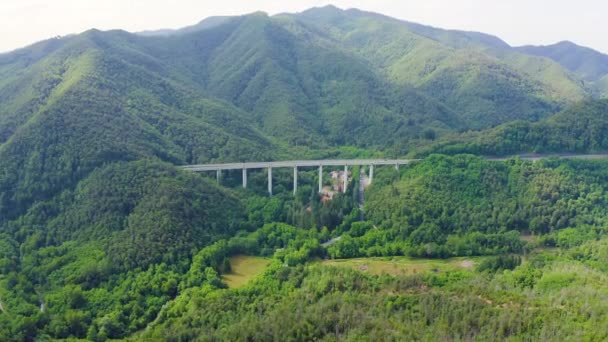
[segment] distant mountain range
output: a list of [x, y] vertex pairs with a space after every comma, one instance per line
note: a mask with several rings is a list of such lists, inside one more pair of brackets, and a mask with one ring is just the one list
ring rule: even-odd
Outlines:
[[549, 58], [557, 62], [564, 67], [585, 80], [592, 81], [597, 81], [608, 75], [608, 56], [592, 49], [586, 47], [580, 46], [568, 41], [563, 41], [552, 45], [544, 46], [525, 46], [517, 48], [520, 52], [528, 54]]
[[599, 52], [589, 48], [580, 46], [568, 41], [564, 41], [553, 45], [545, 46], [526, 46], [517, 48], [520, 52], [544, 57], [552, 59], [582, 79], [589, 82], [596, 96], [604, 97], [608, 96], [608, 55]]

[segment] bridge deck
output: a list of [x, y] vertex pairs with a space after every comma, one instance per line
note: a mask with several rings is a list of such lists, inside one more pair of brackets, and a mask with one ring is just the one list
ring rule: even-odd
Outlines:
[[[194, 172], [209, 171], [243, 169], [282, 168], [287, 167], [308, 167], [331, 166], [352, 166], [375, 165], [402, 165], [422, 160], [420, 159], [354, 159], [352, 160], [304, 160], [286, 161], [264, 162], [225, 163], [213, 164], [187, 165], [180, 167], [186, 170]], [[518, 157], [525, 160], [530, 160], [534, 161], [551, 157], [558, 158], [593, 159], [599, 159], [608, 158], [608, 154], [564, 154], [542, 155], [533, 155], [519, 155]], [[487, 157], [486, 155], [485, 159], [495, 161], [503, 161], [516, 156], [500, 157]]]
[[224, 170], [247, 169], [280, 168], [289, 167], [308, 167], [331, 166], [351, 166], [374, 165], [403, 165], [420, 160], [418, 159], [395, 159], [391, 160], [387, 159], [357, 159], [353, 160], [304, 160], [286, 161], [264, 162], [229, 163], [215, 164], [187, 165], [182, 167], [183, 169], [194, 172]]

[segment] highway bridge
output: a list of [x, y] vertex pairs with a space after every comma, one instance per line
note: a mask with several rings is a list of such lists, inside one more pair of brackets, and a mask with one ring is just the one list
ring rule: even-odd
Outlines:
[[[323, 166], [344, 166], [343, 181], [343, 191], [346, 192], [348, 183], [348, 167], [353, 166], [369, 166], [369, 177], [370, 185], [373, 178], [374, 166], [391, 165], [398, 169], [400, 165], [405, 165], [422, 160], [420, 159], [337, 159], [335, 160], [297, 160], [291, 161], [257, 162], [231, 163], [191, 165], [182, 166], [183, 169], [194, 172], [198, 172], [215, 171], [219, 183], [223, 170], [242, 170], [242, 184], [245, 189], [247, 186], [247, 170], [252, 169], [268, 169], [268, 192], [272, 197], [272, 172], [273, 168], [293, 168], [293, 189], [295, 195], [298, 184], [298, 169], [316, 167], [319, 171], [319, 192], [322, 191]], [[528, 154], [508, 157], [484, 157], [488, 160], [499, 161], [503, 161], [514, 157], [518, 157], [522, 159], [535, 161], [547, 158], [599, 159], [608, 158], [608, 154], [566, 154], [550, 155]]]
[[298, 168], [309, 168], [313, 167], [318, 168], [319, 176], [319, 192], [322, 191], [323, 166], [344, 166], [343, 181], [343, 191], [346, 192], [348, 180], [348, 167], [355, 166], [369, 166], [369, 181], [371, 183], [375, 166], [390, 165], [398, 169], [400, 165], [406, 165], [421, 159], [356, 159], [352, 160], [298, 160], [291, 161], [257, 162], [233, 163], [212, 164], [190, 165], [182, 166], [183, 169], [194, 172], [198, 172], [215, 171], [218, 181], [220, 180], [222, 171], [227, 170], [242, 170], [242, 184], [245, 189], [247, 186], [247, 171], [250, 169], [268, 169], [268, 192], [272, 197], [272, 170], [276, 168], [293, 168], [293, 189], [295, 195], [298, 184]]

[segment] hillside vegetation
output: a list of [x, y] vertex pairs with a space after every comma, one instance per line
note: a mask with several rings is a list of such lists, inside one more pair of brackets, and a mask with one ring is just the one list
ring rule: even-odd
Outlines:
[[[162, 310], [157, 320], [138, 339], [260, 340], [290, 338], [297, 340], [383, 338], [426, 340], [588, 339], [603, 340], [607, 332], [590, 326], [604, 326], [607, 307], [599, 298], [606, 298], [606, 269], [602, 262], [606, 257], [605, 223], [607, 216], [603, 196], [606, 161], [549, 161], [536, 163], [511, 160], [506, 163], [487, 161], [468, 156], [433, 156], [398, 176], [394, 170], [383, 170], [373, 187], [366, 213], [370, 222], [349, 222], [337, 228], [343, 238], [326, 252], [335, 257], [414, 254], [421, 253], [425, 256], [490, 254], [471, 268], [434, 266], [410, 272], [394, 272], [394, 265], [384, 272], [369, 271], [381, 263], [378, 259], [356, 259], [304, 264], [296, 255], [305, 255], [311, 258], [324, 254], [313, 241], [321, 236], [285, 226], [268, 226], [247, 238], [235, 238], [222, 247], [200, 251], [207, 260], [216, 260], [239, 244], [248, 248], [271, 241], [263, 238], [271, 234], [276, 238], [299, 230], [289, 244], [274, 253], [276, 261], [258, 278], [239, 290], [220, 290], [210, 281], [184, 292]], [[411, 220], [418, 220], [412, 233], [406, 233]], [[398, 263], [399, 258], [389, 258], [382, 265]], [[521, 239], [532, 232], [537, 239]], [[339, 264], [358, 265], [354, 270]], [[523, 258], [511, 253], [526, 252]], [[424, 241], [424, 236], [431, 238], [432, 242]]]
[[380, 70], [385, 77], [399, 86], [409, 85], [421, 90], [444, 103], [460, 117], [468, 128], [483, 128], [516, 119], [535, 120], [552, 112], [566, 101], [574, 101], [583, 97], [586, 92], [575, 79], [551, 60], [520, 54], [511, 49], [497, 38], [457, 31], [448, 31], [400, 21], [371, 13], [354, 10], [342, 11], [336, 8], [326, 7], [304, 12], [301, 16], [308, 25], [318, 27], [349, 50], [354, 51]]
[[524, 46], [517, 49], [525, 53], [549, 58], [557, 62], [569, 70], [579, 75], [584, 79], [590, 81], [596, 81], [608, 74], [608, 56], [592, 49], [577, 45], [568, 41], [563, 41], [552, 45], [544, 46]]
[[418, 151], [419, 156], [433, 152], [450, 154], [467, 153], [496, 156], [526, 153], [602, 153], [608, 150], [608, 142], [606, 138], [608, 133], [608, 100], [590, 100], [573, 105], [561, 112], [538, 122], [517, 121], [501, 125], [492, 129], [476, 132], [470, 132], [445, 138]]
[[588, 244], [557, 257], [549, 254], [541, 254], [533, 257], [512, 271], [481, 273], [465, 270], [392, 277], [367, 275], [358, 271], [332, 267], [308, 266], [293, 268], [283, 268], [277, 265], [251, 285], [239, 290], [216, 290], [209, 285], [182, 295], [165, 310], [153, 327], [141, 335], [141, 339], [184, 340], [267, 340], [280, 339], [309, 340], [339, 340], [354, 341], [363, 339], [428, 340], [550, 340], [556, 339], [601, 340], [607, 338], [605, 330], [592, 328], [605, 325], [606, 307], [602, 302], [606, 297], [606, 272], [597, 267], [597, 260], [605, 258], [606, 240], [596, 243]]

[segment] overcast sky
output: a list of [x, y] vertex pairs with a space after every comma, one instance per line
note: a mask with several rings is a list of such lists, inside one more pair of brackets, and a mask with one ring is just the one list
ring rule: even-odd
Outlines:
[[106, 30], [119, 28], [129, 31], [138, 31], [163, 28], [177, 28], [193, 24], [208, 16], [221, 15], [238, 15], [260, 10], [272, 14], [283, 12], [298, 12], [311, 7], [333, 4], [341, 8], [355, 8], [382, 13], [397, 18], [443, 28], [470, 30], [496, 35], [512, 45], [537, 44], [550, 44], [563, 40], [568, 40], [608, 53], [607, 23], [608, 1], [604, 0], [381, 0], [320, 1], [314, 0], [87, 0], [0, 0], [0, 51], [9, 51], [49, 37], [81, 32], [91, 28]]

